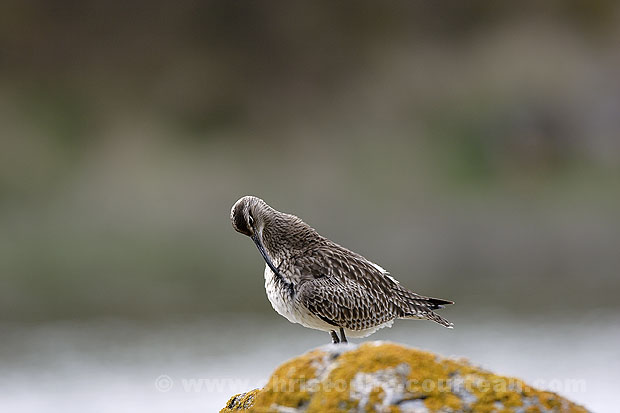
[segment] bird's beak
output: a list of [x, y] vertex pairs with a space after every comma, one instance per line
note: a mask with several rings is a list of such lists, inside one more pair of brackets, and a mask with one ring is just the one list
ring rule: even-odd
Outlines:
[[251, 237], [265, 261], [271, 270], [278, 276], [283, 278], [267, 253], [262, 241], [262, 236], [258, 232], [254, 232], [254, 233]]

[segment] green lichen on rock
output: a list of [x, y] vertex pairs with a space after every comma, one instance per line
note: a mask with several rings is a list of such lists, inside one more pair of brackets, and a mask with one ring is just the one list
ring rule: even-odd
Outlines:
[[586, 409], [571, 402], [556, 394], [531, 388], [519, 379], [499, 376], [471, 365], [467, 361], [439, 357], [434, 354], [386, 342], [369, 342], [359, 345], [327, 345], [286, 362], [276, 369], [264, 388], [233, 397], [221, 412], [243, 411], [252, 412], [374, 412], [406, 413], [461, 412], [543, 413], [556, 412], [587, 413]]

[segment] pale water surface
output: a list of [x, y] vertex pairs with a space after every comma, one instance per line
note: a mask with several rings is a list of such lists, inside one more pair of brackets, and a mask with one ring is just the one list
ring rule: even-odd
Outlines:
[[[150, 412], [214, 412], [219, 410], [230, 396], [262, 385], [272, 370], [283, 361], [329, 341], [327, 334], [292, 325], [278, 315], [257, 317], [239, 314], [228, 314], [206, 319], [181, 319], [159, 323], [140, 323], [109, 320], [93, 322], [61, 322], [31, 325], [5, 324], [0, 327], [2, 342], [0, 349], [0, 412]], [[590, 314], [578, 318], [559, 320], [552, 317], [515, 318], [497, 314], [458, 316], [449, 315], [457, 324], [453, 331], [425, 322], [397, 322], [393, 328], [380, 331], [372, 339], [393, 341], [437, 352], [446, 356], [466, 356], [475, 363], [501, 374], [520, 377], [532, 384], [553, 389], [598, 413], [617, 413], [620, 358], [620, 324], [617, 316]]]

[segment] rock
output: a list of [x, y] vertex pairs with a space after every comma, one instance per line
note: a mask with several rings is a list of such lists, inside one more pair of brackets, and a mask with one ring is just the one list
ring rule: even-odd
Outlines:
[[556, 412], [585, 413], [586, 409], [571, 402], [556, 394], [532, 388], [519, 379], [500, 376], [473, 366], [465, 360], [445, 358], [426, 352], [387, 342], [367, 342], [361, 345], [345, 344], [323, 346], [284, 363], [274, 371], [266, 386], [231, 398], [222, 412], [279, 412], [283, 413], [304, 412], [386, 412], [395, 413], [466, 412], [539, 413]]
[[221, 412], [246, 411], [253, 406], [255, 399], [256, 394], [259, 392], [259, 389], [254, 389], [254, 390], [234, 396], [228, 401], [225, 408], [221, 410]]

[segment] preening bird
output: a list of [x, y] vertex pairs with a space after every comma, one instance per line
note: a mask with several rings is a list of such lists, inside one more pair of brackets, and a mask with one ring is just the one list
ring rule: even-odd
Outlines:
[[383, 268], [360, 255], [341, 246], [320, 235], [297, 216], [277, 211], [255, 196], [244, 196], [233, 205], [231, 212], [231, 221], [235, 230], [250, 237], [256, 245], [266, 264], [264, 274], [267, 296], [276, 312], [293, 322], [310, 328], [329, 332], [334, 343], [347, 341], [346, 337], [365, 337], [384, 327], [390, 327], [396, 319], [424, 319], [433, 321], [445, 327], [452, 328], [453, 324], [434, 312], [453, 301], [420, 295], [404, 287]]

